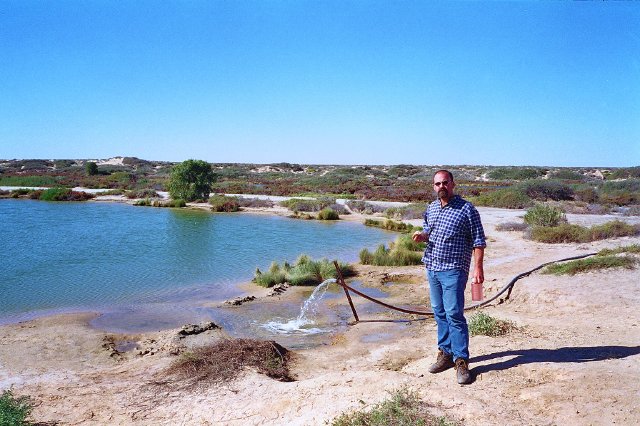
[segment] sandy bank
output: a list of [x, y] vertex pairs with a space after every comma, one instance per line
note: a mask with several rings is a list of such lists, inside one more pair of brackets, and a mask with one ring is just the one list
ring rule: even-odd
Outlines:
[[[110, 424], [321, 425], [345, 410], [362, 408], [388, 397], [388, 392], [405, 385], [418, 392], [433, 411], [469, 425], [570, 424], [639, 424], [637, 401], [640, 394], [640, 319], [639, 270], [620, 269], [563, 277], [536, 273], [518, 283], [509, 301], [485, 308], [486, 314], [513, 321], [518, 328], [506, 336], [492, 338], [478, 335], [471, 338], [471, 367], [477, 378], [471, 386], [457, 386], [453, 370], [432, 376], [426, 371], [435, 353], [435, 325], [430, 321], [360, 323], [333, 337], [326, 345], [297, 352], [293, 373], [297, 380], [286, 384], [248, 370], [236, 381], [195, 391], [157, 392], [158, 375], [176, 356], [170, 354], [177, 330], [133, 336], [107, 335], [89, 327], [90, 314], [64, 315], [0, 327], [0, 390], [12, 384], [17, 395], [31, 395], [36, 403], [33, 420], [63, 424]], [[640, 244], [640, 237], [629, 237], [584, 244], [546, 245], [525, 240], [519, 232], [496, 232], [496, 224], [516, 220], [522, 211], [480, 208], [488, 239], [485, 292], [489, 296], [514, 276], [547, 261], [624, 245]], [[404, 279], [385, 286], [391, 303], [418, 306], [428, 303], [422, 267], [390, 268], [361, 267], [361, 278], [370, 286], [383, 286], [390, 275], [402, 275]], [[142, 356], [136, 351], [114, 356], [113, 342], [126, 346], [127, 341], [144, 342], [152, 350]], [[201, 342], [222, 338], [225, 332], [213, 329], [200, 337]], [[363, 314], [364, 319], [408, 318], [394, 314]], [[580, 216], [583, 224], [600, 223], [608, 218]], [[257, 289], [256, 296], [266, 297], [265, 290]], [[332, 303], [345, 304], [344, 298]]]

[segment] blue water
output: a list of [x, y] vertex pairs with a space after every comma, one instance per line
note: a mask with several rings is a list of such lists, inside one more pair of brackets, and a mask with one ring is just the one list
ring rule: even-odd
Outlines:
[[145, 329], [171, 327], [197, 319], [216, 317], [210, 308], [202, 308], [202, 302], [222, 301], [242, 293], [237, 284], [251, 280], [256, 267], [266, 271], [272, 260], [293, 262], [299, 254], [306, 253], [312, 257], [356, 261], [359, 250], [365, 247], [372, 249], [393, 239], [394, 234], [350, 222], [330, 222], [304, 221], [273, 216], [249, 214], [217, 214], [201, 211], [139, 207], [115, 203], [58, 203], [10, 199], [0, 201], [0, 230], [2, 253], [0, 265], [0, 322], [10, 322], [54, 312], [95, 311], [105, 314], [96, 324], [107, 329]]

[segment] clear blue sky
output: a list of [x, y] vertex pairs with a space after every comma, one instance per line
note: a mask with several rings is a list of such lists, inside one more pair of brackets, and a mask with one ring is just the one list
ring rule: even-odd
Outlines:
[[215, 162], [355, 164], [445, 164], [583, 166], [640, 166], [640, 2], [460, 2], [335, 0], [331, 1], [198, 1], [0, 0], [0, 158], [107, 158], [118, 155], [173, 161], [195, 158]]

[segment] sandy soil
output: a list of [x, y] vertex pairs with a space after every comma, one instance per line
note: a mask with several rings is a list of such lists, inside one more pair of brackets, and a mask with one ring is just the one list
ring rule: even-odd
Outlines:
[[[564, 278], [536, 273], [517, 282], [510, 300], [484, 308], [484, 312], [498, 318], [513, 321], [518, 328], [501, 337], [472, 336], [471, 341], [471, 368], [476, 380], [470, 386], [457, 386], [453, 369], [433, 376], [426, 371], [435, 356], [435, 325], [431, 319], [406, 322], [362, 322], [333, 337], [327, 345], [295, 352], [294, 382], [279, 382], [249, 370], [232, 382], [191, 391], [172, 391], [157, 384], [164, 379], [161, 373], [171, 362], [180, 348], [210, 342], [224, 337], [224, 330], [209, 330], [192, 337], [178, 338], [177, 330], [133, 336], [109, 335], [88, 327], [93, 314], [63, 315], [0, 327], [0, 390], [12, 386], [16, 395], [30, 395], [36, 404], [32, 420], [54, 424], [323, 425], [345, 410], [365, 408], [388, 397], [389, 392], [405, 386], [417, 392], [434, 413], [470, 425], [539, 425], [640, 424], [640, 315], [640, 273], [638, 269], [601, 271]], [[586, 244], [547, 245], [524, 240], [520, 232], [497, 232], [494, 225], [518, 219], [522, 211], [480, 208], [489, 244], [486, 254], [485, 295], [491, 296], [514, 276], [549, 261], [623, 245], [640, 244], [640, 237], [615, 239]], [[392, 303], [417, 307], [429, 303], [422, 267], [390, 268], [361, 267], [361, 280], [371, 286], [384, 285]], [[570, 222], [588, 224], [606, 222], [610, 216], [569, 216]], [[407, 319], [411, 317], [388, 313], [372, 315], [362, 313], [361, 319]], [[247, 303], [259, 303], [265, 292], [257, 292], [258, 300]], [[624, 219], [638, 224], [639, 217]], [[134, 345], [138, 348], [119, 353]]]

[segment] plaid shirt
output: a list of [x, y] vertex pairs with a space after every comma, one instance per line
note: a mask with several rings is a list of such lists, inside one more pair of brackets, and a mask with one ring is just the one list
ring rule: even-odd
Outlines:
[[485, 235], [478, 211], [471, 203], [455, 195], [446, 206], [441, 207], [440, 200], [436, 200], [430, 204], [424, 214], [424, 232], [428, 234], [428, 241], [422, 260], [427, 269], [434, 271], [442, 271], [454, 269], [461, 269], [468, 272], [470, 267], [472, 250], [476, 247], [486, 247]]

